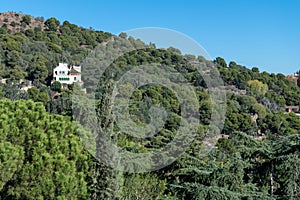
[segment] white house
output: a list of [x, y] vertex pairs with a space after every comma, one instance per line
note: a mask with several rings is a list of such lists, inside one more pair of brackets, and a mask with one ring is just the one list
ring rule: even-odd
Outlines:
[[53, 71], [53, 80], [56, 81], [60, 82], [62, 85], [65, 84], [71, 84], [75, 82], [81, 82], [81, 66], [68, 66], [68, 64], [66, 63], [59, 63], [59, 66], [55, 67]]

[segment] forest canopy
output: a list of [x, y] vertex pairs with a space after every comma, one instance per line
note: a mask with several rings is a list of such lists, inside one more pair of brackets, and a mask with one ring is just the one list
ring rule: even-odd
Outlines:
[[[281, 74], [261, 72], [255, 66], [251, 69], [233, 62], [226, 63], [220, 56], [214, 60], [207, 60], [197, 55], [183, 55], [179, 50], [172, 47], [165, 49], [156, 48], [154, 44], [148, 44], [122, 33], [118, 36], [110, 33], [80, 27], [67, 21], [61, 22], [55, 18], [44, 19], [16, 13], [1, 14], [8, 18], [1, 23], [0, 36], [0, 199], [221, 199], [300, 199], [300, 118], [297, 112], [286, 112], [286, 106], [300, 107], [300, 89], [294, 81]], [[140, 138], [129, 135], [117, 124], [111, 109], [112, 93], [117, 80], [128, 70], [140, 65], [149, 66], [153, 63], [170, 68], [183, 76], [195, 93], [199, 114], [199, 118], [194, 139], [184, 153], [169, 165], [155, 171], [140, 173], [130, 173], [113, 169], [93, 157], [84, 146], [81, 137], [91, 137], [92, 131], [78, 124], [74, 118], [75, 111], [84, 117], [89, 115], [89, 105], [95, 105], [99, 126], [115, 145], [131, 153], [147, 153], [164, 147], [178, 136], [178, 131], [182, 122], [182, 109], [180, 100], [173, 91], [159, 84], [150, 84], [136, 88], [132, 94], [133, 84], [122, 84], [117, 95], [121, 99], [129, 96], [129, 116], [138, 128], [145, 127], [155, 115], [150, 112], [152, 105], [163, 107], [166, 113], [165, 122], [159, 131], [152, 137]], [[88, 68], [102, 58], [113, 58], [118, 52], [115, 47], [132, 49], [114, 61], [102, 77], [97, 77], [97, 69], [93, 69], [89, 79], [83, 79], [87, 95], [81, 91], [82, 87], [75, 83], [63, 88], [59, 81], [53, 82], [53, 69], [61, 62]], [[219, 108], [211, 99], [211, 93], [202, 75], [192, 63], [205, 64], [207, 76], [219, 74], [224, 83], [222, 89], [226, 94], [226, 101], [219, 103], [226, 106], [224, 127], [210, 125], [212, 115], [223, 118]], [[202, 154], [206, 139], [211, 133], [216, 141], [208, 154]], [[97, 86], [94, 97], [89, 96], [93, 85]], [[74, 102], [77, 92], [85, 98]], [[96, 52], [95, 60], [87, 58]], [[159, 73], [150, 67], [149, 71], [154, 74]], [[30, 83], [32, 87], [27, 90], [22, 90]], [[95, 121], [87, 117], [87, 123]], [[77, 106], [81, 106], [82, 110], [76, 110]], [[95, 141], [101, 144], [100, 139]]]

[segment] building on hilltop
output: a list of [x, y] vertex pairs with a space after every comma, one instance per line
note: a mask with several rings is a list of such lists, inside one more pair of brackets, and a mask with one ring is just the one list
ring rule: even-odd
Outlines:
[[300, 87], [300, 70], [296, 72], [292, 75], [287, 76], [287, 78], [293, 81], [297, 84], [298, 87]]
[[75, 82], [81, 83], [81, 66], [68, 66], [68, 64], [66, 63], [59, 63], [59, 65], [55, 68], [53, 70], [53, 81], [57, 81], [61, 83], [62, 85], [62, 87], [66, 87], [66, 86]]

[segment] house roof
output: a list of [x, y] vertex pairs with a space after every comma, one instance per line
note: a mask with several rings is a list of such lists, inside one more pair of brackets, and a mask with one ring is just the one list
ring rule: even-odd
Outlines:
[[59, 63], [59, 64], [56, 68], [55, 67], [53, 71], [57, 71], [61, 70], [70, 72], [70, 75], [79, 75], [81, 72], [81, 66], [71, 66], [69, 67], [67, 63]]
[[76, 70], [77, 72], [81, 73], [81, 66], [73, 66], [72, 68]]
[[69, 70], [68, 65], [67, 63], [59, 63], [59, 65], [55, 68], [54, 69], [54, 70], [61, 69]]
[[76, 75], [81, 73], [80, 72], [75, 70], [73, 66], [70, 71], [71, 76], [72, 75]]

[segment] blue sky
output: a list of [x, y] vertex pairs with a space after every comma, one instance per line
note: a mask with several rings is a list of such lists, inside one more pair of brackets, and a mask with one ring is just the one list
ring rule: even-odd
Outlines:
[[226, 62], [233, 61], [251, 68], [254, 66], [259, 67], [261, 71], [265, 71], [278, 73], [291, 74], [300, 68], [300, 11], [300, 1], [294, 0], [211, 0], [202, 1], [154, 0], [149, 1], [141, 0], [122, 1], [78, 0], [53, 0], [49, 1], [33, 0], [0, 0], [0, 12], [12, 11], [25, 13], [36, 17], [41, 16], [46, 18], [54, 17], [62, 21], [67, 20], [80, 26], [88, 28], [92, 27], [97, 30], [101, 30], [111, 32], [115, 34], [132, 29], [146, 27], [159, 27], [172, 29], [187, 35], [201, 44], [212, 58], [219, 56], [225, 58]]

